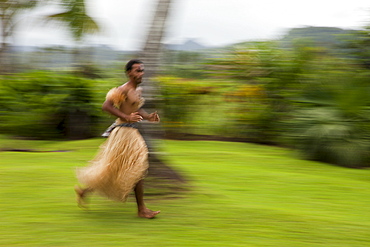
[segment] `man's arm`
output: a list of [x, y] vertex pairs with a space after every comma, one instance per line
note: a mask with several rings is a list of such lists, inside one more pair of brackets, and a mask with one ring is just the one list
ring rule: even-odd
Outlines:
[[160, 119], [158, 114], [156, 113], [158, 112], [154, 112], [150, 114], [147, 113], [144, 109], [140, 108], [138, 111], [138, 112], [143, 118], [143, 119], [153, 122], [160, 122]]
[[129, 115], [125, 114], [121, 111], [118, 109], [114, 107], [113, 102], [109, 101], [111, 100], [107, 100], [103, 103], [102, 108], [102, 110], [107, 112], [119, 118], [125, 122], [137, 122], [142, 120], [144, 118], [137, 112], [132, 113]]

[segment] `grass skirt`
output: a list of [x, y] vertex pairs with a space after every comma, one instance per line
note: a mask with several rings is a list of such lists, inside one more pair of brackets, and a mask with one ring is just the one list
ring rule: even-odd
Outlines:
[[119, 201], [125, 201], [137, 182], [144, 178], [147, 172], [148, 166], [148, 150], [145, 141], [137, 129], [129, 127], [117, 127], [112, 132], [107, 140], [101, 146], [98, 154], [88, 167], [77, 169], [77, 177], [79, 182], [92, 189], [102, 195], [106, 196], [111, 199]]

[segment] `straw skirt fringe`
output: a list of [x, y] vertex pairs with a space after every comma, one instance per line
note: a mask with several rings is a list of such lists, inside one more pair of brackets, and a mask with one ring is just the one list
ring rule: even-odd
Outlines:
[[145, 141], [137, 129], [128, 127], [117, 127], [112, 132], [109, 138], [102, 144], [98, 153], [94, 160], [92, 160], [90, 165], [86, 167], [77, 170], [77, 177], [79, 182], [92, 189], [102, 195], [106, 196], [111, 199], [124, 202], [136, 184], [138, 182], [145, 177], [148, 167], [148, 150]]

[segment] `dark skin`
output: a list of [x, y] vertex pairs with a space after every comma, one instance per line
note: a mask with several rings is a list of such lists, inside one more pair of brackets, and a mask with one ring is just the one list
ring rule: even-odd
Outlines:
[[[139, 122], [143, 120], [147, 120], [153, 122], [159, 122], [160, 119], [156, 111], [150, 114], [148, 114], [145, 110], [141, 109], [137, 110], [137, 104], [140, 99], [141, 95], [141, 88], [137, 86], [142, 82], [142, 78], [144, 74], [144, 67], [142, 63], [137, 63], [132, 66], [131, 70], [127, 71], [127, 75], [130, 80], [117, 88], [122, 91], [123, 94], [127, 95], [126, 101], [122, 103], [119, 109], [114, 106], [113, 101], [107, 100], [103, 103], [102, 108], [105, 111], [119, 118], [123, 122], [127, 122], [132, 123]], [[161, 211], [153, 211], [147, 208], [145, 205], [143, 197], [144, 196], [143, 179], [136, 184], [134, 189], [138, 210], [138, 216], [145, 218], [154, 218]], [[87, 193], [93, 190], [89, 188], [83, 189], [76, 187], [75, 189], [78, 196], [78, 201], [80, 206], [85, 205], [83, 200]]]
[[141, 121], [146, 120], [153, 122], [159, 122], [160, 120], [157, 112], [149, 114], [144, 110], [140, 109], [136, 112], [136, 103], [139, 99], [142, 90], [138, 86], [142, 81], [142, 77], [144, 74], [144, 68], [143, 64], [134, 64], [131, 70], [127, 72], [127, 76], [129, 77], [129, 81], [117, 88], [122, 91], [122, 93], [127, 95], [126, 101], [120, 106], [120, 110], [114, 107], [113, 102], [106, 100], [103, 104], [102, 109], [107, 112], [119, 118], [124, 122], [128, 122], [132, 123]]

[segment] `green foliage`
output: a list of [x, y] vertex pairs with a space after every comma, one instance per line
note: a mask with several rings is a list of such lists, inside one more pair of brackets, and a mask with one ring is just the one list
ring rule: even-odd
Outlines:
[[163, 125], [167, 130], [171, 131], [175, 130], [180, 131], [184, 128], [188, 126], [194, 112], [196, 112], [197, 102], [201, 94], [209, 92], [202, 92], [202, 89], [207, 90], [209, 89], [201, 86], [194, 81], [172, 77], [158, 77], [156, 80], [160, 83], [160, 87], [161, 99], [162, 104], [161, 107], [164, 114], [162, 120]]
[[308, 41], [311, 43], [312, 47], [324, 47], [330, 49], [334, 49], [341, 45], [343, 41], [340, 37], [344, 35], [349, 35], [355, 32], [352, 30], [347, 30], [339, 28], [331, 27], [317, 27], [309, 26], [311, 27], [295, 28], [291, 29], [279, 42], [282, 47], [287, 48], [292, 48], [295, 42]]
[[162, 69], [161, 73], [170, 76], [174, 77], [198, 79], [205, 78], [204, 67], [204, 61], [207, 54], [202, 52], [180, 51], [176, 51], [166, 50], [163, 55], [163, 64], [165, 64]]
[[95, 81], [66, 74], [59, 74], [48, 72], [37, 71], [28, 73], [4, 77], [0, 81], [0, 90], [1, 98], [0, 103], [2, 111], [0, 112], [1, 126], [2, 133], [38, 138], [85, 138], [91, 136], [94, 131], [95, 120], [100, 114], [96, 99], [96, 93], [94, 89]]
[[240, 80], [246, 82], [253, 82], [255, 78], [266, 76], [269, 72], [268, 68], [262, 66], [262, 62], [260, 58], [260, 53], [261, 49], [259, 49], [258, 45], [250, 45], [246, 45], [236, 46], [231, 48], [223, 54], [218, 57], [209, 59], [208, 66], [210, 75], [217, 78], [229, 78], [235, 80]]
[[[219, 124], [219, 131], [213, 132], [223, 136], [238, 137], [254, 142], [263, 143], [286, 144], [285, 137], [289, 139], [288, 145], [301, 151], [303, 157], [349, 167], [363, 167], [369, 165], [370, 137], [369, 112], [370, 100], [370, 90], [369, 75], [367, 71], [353, 64], [353, 60], [334, 56], [324, 48], [313, 45], [302, 40], [292, 43], [292, 49], [284, 50], [280, 48], [273, 42], [266, 42], [239, 44], [215, 58], [209, 60], [208, 64], [209, 72], [213, 79], [212, 108], [205, 111], [212, 111]], [[201, 106], [192, 111], [192, 115], [207, 116], [201, 110], [205, 108]], [[226, 86], [219, 82], [223, 80], [233, 82]], [[185, 94], [192, 90], [181, 90]], [[197, 102], [204, 102], [206, 95], [202, 99]], [[201, 124], [213, 125], [203, 122], [197, 122]]]
[[[298, 89], [297, 82], [308, 60], [302, 53], [295, 53], [278, 48], [276, 42], [258, 42], [254, 43], [241, 44], [233, 48], [230, 52], [209, 61], [209, 72], [213, 77], [225, 80], [234, 80], [235, 84], [233, 88], [226, 94], [228, 102], [234, 102], [234, 107], [229, 113], [229, 122], [234, 130], [239, 130], [234, 135], [242, 137], [254, 142], [267, 143], [274, 143], [281, 132], [279, 128], [279, 122], [286, 117], [287, 113], [291, 108], [289, 99]], [[254, 95], [253, 91], [258, 92]], [[302, 58], [298, 58], [301, 54]]]
[[344, 54], [351, 56], [355, 60], [352, 62], [359, 64], [363, 67], [367, 69], [370, 69], [370, 25], [361, 30], [355, 31], [342, 37], [343, 43], [341, 44], [341, 48], [345, 50]]
[[370, 92], [369, 73], [359, 70], [354, 72], [340, 64], [336, 63], [337, 71], [327, 66], [319, 66], [322, 69], [306, 80], [306, 88], [302, 93], [302, 97], [299, 101], [290, 123], [287, 127], [287, 132], [293, 142], [293, 146], [299, 150], [306, 158], [322, 161], [349, 167], [362, 167], [370, 165], [370, 123], [369, 119], [370, 113]]
[[162, 101], [163, 104], [161, 108], [163, 112], [162, 119], [163, 125], [167, 131], [193, 134], [210, 135], [215, 135], [227, 137], [243, 138], [250, 141], [264, 143], [270, 143], [271, 134], [266, 130], [271, 127], [265, 124], [272, 121], [268, 102], [263, 87], [252, 85], [241, 85], [235, 82], [230, 82], [226, 83], [215, 80], [192, 80], [170, 77], [158, 77], [157, 79], [160, 85]]
[[339, 110], [327, 107], [320, 107], [311, 109], [301, 110], [296, 112], [294, 118], [290, 125], [289, 133], [294, 140], [294, 147], [302, 153], [305, 158], [321, 161], [348, 167], [357, 168], [369, 165], [369, 153], [370, 147], [369, 134], [370, 126], [365, 124], [364, 120], [368, 121], [368, 119], [356, 120], [349, 120], [344, 117]]
[[[270, 107], [265, 92], [265, 87], [254, 85], [234, 85], [231, 90], [228, 91], [223, 94], [224, 98], [223, 99], [228, 106], [229, 111], [224, 112], [226, 119], [229, 119], [227, 126], [223, 126], [229, 128], [229, 136], [243, 138], [249, 141], [259, 143], [270, 143], [271, 139], [271, 135], [266, 129], [271, 128], [265, 124], [267, 123], [271, 123], [273, 116], [270, 111]], [[231, 133], [230, 130], [234, 130]]]

